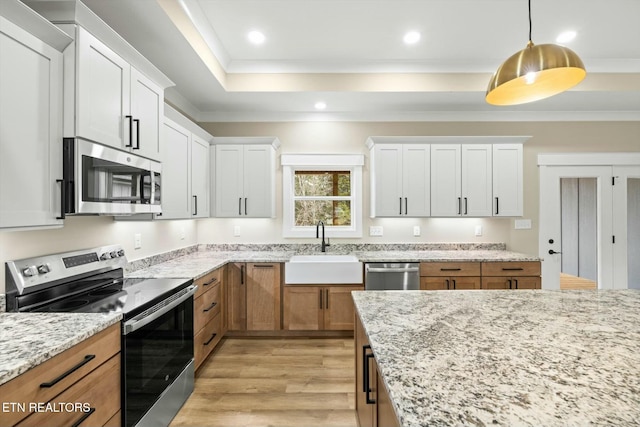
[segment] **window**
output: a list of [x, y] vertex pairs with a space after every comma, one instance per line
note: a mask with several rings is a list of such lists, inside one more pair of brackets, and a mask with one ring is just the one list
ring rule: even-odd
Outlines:
[[361, 199], [361, 187], [363, 156], [359, 155], [282, 155], [283, 173], [283, 237], [315, 237], [315, 229], [319, 221], [324, 222], [327, 237], [361, 237]]

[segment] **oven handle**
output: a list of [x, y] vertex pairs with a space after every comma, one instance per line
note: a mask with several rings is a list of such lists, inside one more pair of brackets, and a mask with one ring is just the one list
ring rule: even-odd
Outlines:
[[124, 323], [123, 328], [123, 334], [126, 335], [143, 327], [168, 312], [183, 302], [194, 295], [197, 289], [197, 285], [191, 285], [178, 293], [180, 296], [152, 313], [146, 316], [138, 318], [134, 318]]

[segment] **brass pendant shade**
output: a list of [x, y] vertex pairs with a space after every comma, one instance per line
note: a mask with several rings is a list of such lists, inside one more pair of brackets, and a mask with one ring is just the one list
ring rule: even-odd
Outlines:
[[574, 51], [568, 48], [553, 44], [547, 44], [535, 45], [531, 40], [531, 0], [529, 0], [529, 42], [525, 48], [510, 57], [500, 65], [492, 77], [487, 88], [485, 100], [489, 104], [501, 106], [522, 104], [547, 98], [567, 90], [576, 85], [585, 78], [586, 72], [583, 62]]

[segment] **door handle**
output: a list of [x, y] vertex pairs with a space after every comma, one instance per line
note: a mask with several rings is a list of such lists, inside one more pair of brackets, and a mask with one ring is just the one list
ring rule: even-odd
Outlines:
[[55, 218], [59, 220], [64, 220], [65, 218], [65, 211], [66, 193], [65, 184], [66, 184], [64, 179], [56, 179], [56, 182], [61, 184], [61, 208], [60, 215]]
[[244, 201], [244, 214], [247, 215], [247, 199], [245, 196]]
[[402, 215], [402, 197], [400, 197], [399, 200], [399, 214]]
[[562, 252], [558, 252], [553, 250], [554, 249], [551, 249], [547, 252], [552, 255], [555, 254], [562, 254]]
[[495, 197], [496, 204], [496, 208], [495, 215], [498, 215], [499, 213], [499, 198], [497, 197]]
[[374, 357], [373, 353], [365, 355], [365, 373], [366, 371], [365, 380], [366, 384], [365, 385], [365, 398], [366, 404], [375, 404], [376, 400], [370, 397], [370, 393], [372, 392], [370, 384], [369, 371], [369, 359], [373, 359]]
[[408, 215], [408, 199], [409, 198], [405, 197], [405, 215]]
[[467, 197], [464, 198], [464, 202], [465, 208], [464, 215], [467, 215], [468, 213], [468, 201]]
[[319, 309], [322, 309], [323, 307], [323, 300], [322, 289], [319, 289]]
[[133, 117], [130, 115], [126, 115], [125, 118], [128, 119], [129, 119], [129, 143], [124, 145], [126, 146], [124, 147], [132, 148], [133, 146], [133, 140], [132, 142], [133, 136]]
[[139, 119], [135, 119], [132, 121], [136, 123], [136, 147], [131, 147], [134, 149], [140, 149], [140, 121]]
[[242, 198], [239, 198], [239, 203], [238, 208], [239, 206], [238, 213], [240, 215], [242, 215]]
[[197, 208], [198, 203], [197, 202], [197, 195], [193, 195], [194, 203], [194, 210], [193, 214], [194, 216], [198, 215]]

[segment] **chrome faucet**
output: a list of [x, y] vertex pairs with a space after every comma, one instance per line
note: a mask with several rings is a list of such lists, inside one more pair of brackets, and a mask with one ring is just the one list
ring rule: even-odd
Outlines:
[[323, 221], [319, 221], [316, 226], [316, 238], [320, 238], [319, 231], [319, 227], [322, 226], [322, 233], [321, 248], [321, 252], [326, 252], [326, 247], [331, 245], [330, 244], [328, 239], [327, 237], [327, 242], [325, 242], [325, 226]]

